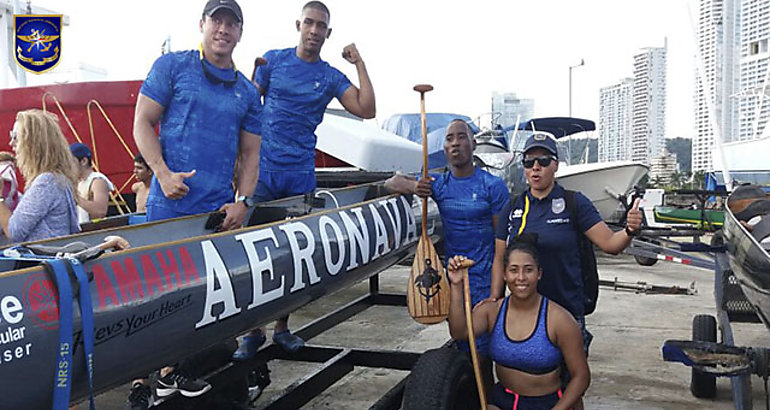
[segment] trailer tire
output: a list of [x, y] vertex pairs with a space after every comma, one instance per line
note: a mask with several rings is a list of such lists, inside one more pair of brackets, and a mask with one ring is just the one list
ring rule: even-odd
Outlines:
[[652, 266], [656, 264], [658, 260], [659, 259], [646, 257], [644, 256], [634, 255], [634, 258], [639, 265], [644, 266]]
[[[702, 372], [693, 368], [692, 372], [690, 389], [693, 396], [700, 398], [714, 398], [716, 395], [716, 377], [710, 374]], [[717, 329], [715, 316], [710, 315], [696, 315], [693, 319], [693, 324], [692, 341], [717, 342]]]
[[467, 354], [453, 348], [443, 347], [436, 349], [430, 350], [423, 353], [412, 369], [404, 389], [402, 410], [444, 410], [477, 409], [479, 403], [472, 366]]

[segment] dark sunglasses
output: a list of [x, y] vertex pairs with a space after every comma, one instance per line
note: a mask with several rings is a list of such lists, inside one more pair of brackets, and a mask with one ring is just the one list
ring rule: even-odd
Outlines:
[[232, 79], [224, 79], [219, 77], [214, 73], [211, 70], [204, 62], [201, 58], [201, 64], [204, 75], [208, 81], [215, 85], [224, 84], [226, 88], [231, 88], [236, 84], [237, 80], [237, 74], [235, 70], [232, 71], [233, 75]]
[[558, 160], [552, 156], [542, 156], [528, 159], [523, 159], [522, 162], [523, 166], [528, 169], [533, 167], [536, 161], [541, 167], [546, 167], [550, 165], [552, 161]]

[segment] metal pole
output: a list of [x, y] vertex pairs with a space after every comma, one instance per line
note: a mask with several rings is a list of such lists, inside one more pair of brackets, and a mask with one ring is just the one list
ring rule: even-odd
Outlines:
[[[569, 95], [568, 114], [571, 119], [572, 115], [572, 72], [573, 68], [579, 67], [585, 65], [584, 59], [581, 59], [580, 63], [575, 65], [569, 66], [569, 86], [568, 84], [569, 91]], [[571, 165], [571, 137], [568, 136], [568, 159], [567, 163]]]
[[569, 66], [569, 109], [568, 114], [569, 112], [569, 117], [572, 118], [572, 66]]
[[585, 63], [583, 58], [580, 63], [575, 65], [569, 66], [569, 100], [568, 111], [569, 117], [572, 117], [572, 72], [573, 68], [576, 68], [584, 65]]

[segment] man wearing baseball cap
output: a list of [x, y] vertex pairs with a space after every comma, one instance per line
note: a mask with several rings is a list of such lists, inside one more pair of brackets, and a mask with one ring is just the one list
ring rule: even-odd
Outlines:
[[[148, 221], [153, 221], [220, 210], [226, 213], [220, 229], [227, 230], [242, 226], [250, 206], [258, 174], [262, 106], [257, 88], [235, 67], [232, 58], [233, 50], [241, 38], [244, 18], [241, 8], [235, 0], [210, 0], [205, 4], [199, 26], [203, 39], [198, 49], [167, 53], [156, 60], [141, 88], [135, 110], [134, 137], [140, 152], [154, 173], [146, 205]], [[160, 397], [178, 392], [187, 397], [196, 397], [208, 391], [211, 386], [176, 369], [165, 368], [161, 372], [156, 391]], [[129, 405], [131, 409], [146, 409], [149, 405], [149, 390], [145, 380], [136, 380], [132, 387]], [[236, 178], [238, 198], [232, 188], [237, 157], [241, 163]], [[158, 123], [160, 132], [155, 131]]]
[[78, 187], [78, 222], [82, 224], [98, 218], [102, 218], [107, 215], [110, 192], [116, 189], [107, 176], [93, 169], [92, 158], [92, 151], [87, 145], [78, 142], [70, 145], [70, 151], [76, 160], [79, 180]]

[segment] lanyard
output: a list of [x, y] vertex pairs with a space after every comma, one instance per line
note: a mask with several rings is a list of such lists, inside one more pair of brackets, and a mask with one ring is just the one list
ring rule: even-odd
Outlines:
[[530, 203], [529, 198], [526, 192], [524, 194], [525, 205], [524, 212], [522, 216], [522, 220], [517, 236], [522, 234], [525, 228], [526, 224], [526, 220], [530, 207]]
[[79, 283], [79, 304], [81, 312], [81, 320], [85, 360], [89, 380], [90, 404], [90, 409], [95, 410], [93, 394], [93, 347], [94, 343], [93, 326], [93, 314], [88, 277], [81, 262], [73, 258], [65, 259], [48, 259], [42, 262], [53, 272], [57, 285], [59, 297], [59, 346], [54, 379], [53, 410], [65, 410], [69, 408], [70, 395], [71, 391], [72, 368], [73, 302], [73, 295], [68, 268], [68, 263]]

